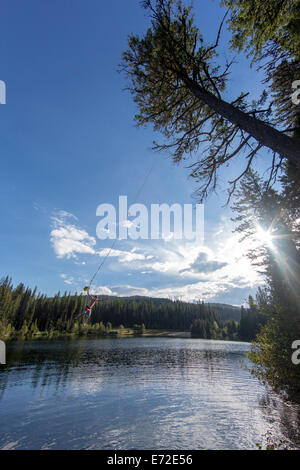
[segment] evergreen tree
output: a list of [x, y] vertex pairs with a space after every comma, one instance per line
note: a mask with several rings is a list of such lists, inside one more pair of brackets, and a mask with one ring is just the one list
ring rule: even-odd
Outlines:
[[51, 298], [36, 293], [36, 288], [32, 291], [21, 284], [14, 288], [9, 278], [5, 278], [0, 283], [0, 337], [6, 339], [14, 335], [20, 335], [24, 337], [33, 337], [43, 334], [50, 336], [69, 333], [82, 335], [91, 334], [98, 334], [102, 335], [113, 333], [112, 329], [118, 329], [120, 324], [127, 328], [134, 328], [139, 334], [143, 334], [146, 329], [164, 329], [189, 331], [190, 326], [196, 319], [202, 319], [205, 330], [205, 337], [212, 338], [220, 337], [218, 331], [222, 329], [223, 323], [220, 316], [224, 315], [226, 321], [231, 310], [232, 320], [236, 319], [236, 308], [222, 305], [218, 314], [218, 307], [206, 306], [203, 302], [199, 303], [174, 302], [166, 299], [151, 299], [142, 297], [128, 298], [111, 298], [94, 306], [90, 322], [88, 324], [83, 317], [78, 318], [85, 305], [85, 298], [76, 294], [74, 296], [66, 292], [61, 297], [60, 292]]
[[242, 93], [231, 102], [226, 102], [223, 97], [229, 75], [230, 63], [223, 70], [216, 62], [218, 45], [221, 32], [220, 28], [216, 43], [206, 46], [200, 31], [195, 24], [191, 7], [187, 7], [179, 0], [149, 0], [143, 2], [152, 19], [151, 26], [142, 38], [131, 34], [128, 44], [130, 48], [123, 53], [123, 62], [122, 67], [130, 81], [130, 89], [140, 110], [135, 118], [138, 125], [143, 126], [152, 123], [156, 131], [160, 131], [167, 139], [166, 144], [158, 144], [154, 147], [159, 150], [171, 150], [175, 163], [193, 154], [201, 147], [201, 158], [192, 165], [192, 175], [200, 184], [198, 194], [202, 200], [206, 196], [209, 189], [216, 189], [218, 170], [246, 150], [245, 171], [231, 183], [230, 194], [234, 191], [237, 183], [243, 174], [248, 172], [257, 153], [263, 146], [273, 151], [273, 161], [270, 178], [274, 177], [275, 167], [280, 167], [285, 159], [296, 167], [300, 167], [300, 153], [297, 139], [277, 126], [277, 121], [269, 104], [265, 106], [266, 96], [264, 92], [260, 100], [250, 103], [246, 102], [246, 94]]
[[[262, 317], [266, 319], [265, 324], [255, 342], [255, 346], [250, 356], [255, 365], [253, 372], [276, 389], [285, 391], [290, 397], [299, 400], [300, 380], [300, 375], [296, 365], [292, 363], [291, 356], [292, 343], [300, 337], [300, 265], [299, 234], [296, 229], [284, 195], [276, 192], [260, 180], [256, 174], [252, 173], [245, 177], [237, 196], [237, 203], [233, 208], [238, 214], [236, 220], [240, 223], [237, 230], [247, 237], [256, 239], [258, 235], [259, 246], [252, 245], [249, 255], [253, 261], [265, 275], [267, 287], [259, 291], [257, 298], [257, 305], [250, 299], [250, 311], [242, 313], [240, 332], [242, 338], [251, 333], [253, 326], [256, 327], [250, 314], [257, 310]], [[262, 228], [267, 237], [264, 241], [260, 235]]]

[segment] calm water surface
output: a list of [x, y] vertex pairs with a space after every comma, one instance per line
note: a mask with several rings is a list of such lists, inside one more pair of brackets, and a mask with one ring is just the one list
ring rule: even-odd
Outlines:
[[282, 403], [277, 397], [269, 393], [245, 368], [248, 363], [245, 355], [250, 345], [246, 343], [167, 338], [144, 338], [15, 342], [8, 345], [7, 366], [0, 366], [0, 448], [5, 449], [232, 449], [256, 449], [256, 443], [264, 441], [265, 434], [270, 431], [276, 440], [283, 439], [294, 443], [300, 416], [299, 408]]

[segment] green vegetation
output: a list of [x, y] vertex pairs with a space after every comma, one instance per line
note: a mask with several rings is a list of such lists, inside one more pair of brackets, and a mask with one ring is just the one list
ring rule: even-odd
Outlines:
[[268, 319], [267, 315], [263, 314], [258, 307], [254, 302], [252, 296], [249, 296], [249, 309], [241, 308], [241, 316], [239, 332], [240, 339], [243, 341], [251, 341], [257, 337], [260, 332], [262, 327], [267, 323]]
[[[220, 170], [237, 160], [244, 166], [244, 170], [229, 182], [229, 196], [233, 193], [244, 174], [249, 171], [257, 155], [263, 147], [272, 151], [265, 153], [270, 165], [269, 175], [271, 180], [275, 169], [283, 168], [285, 162], [289, 162], [299, 169], [300, 154], [299, 145], [289, 125], [286, 131], [282, 132], [283, 120], [286, 114], [279, 119], [275, 111], [285, 104], [291, 93], [291, 82], [283, 104], [283, 89], [273, 103], [268, 101], [265, 90], [259, 99], [248, 97], [249, 93], [240, 92], [231, 101], [227, 100], [228, 94], [234, 97], [234, 89], [225, 95], [229, 82], [232, 62], [222, 63], [218, 56], [218, 46], [223, 24], [221, 24], [215, 43], [207, 43], [195, 21], [192, 7], [179, 0], [145, 0], [143, 4], [151, 19], [151, 25], [142, 37], [132, 34], [128, 41], [128, 48], [123, 54], [122, 69], [128, 79], [128, 85], [138, 109], [135, 119], [138, 126], [152, 125], [165, 139], [162, 143], [155, 144], [155, 149], [166, 152], [170, 152], [174, 161], [179, 162], [195, 156], [195, 160], [190, 165], [191, 175], [198, 183], [197, 193], [201, 201], [212, 190], [216, 189]], [[272, 15], [268, 25], [266, 20], [267, 12], [261, 15], [260, 28], [269, 28], [264, 37], [261, 32], [255, 36], [258, 42], [266, 41], [273, 30], [273, 36], [281, 37], [273, 28]], [[242, 48], [247, 36], [253, 29], [253, 15], [246, 16], [244, 10], [241, 6], [238, 13], [244, 26], [248, 19], [248, 28], [244, 30], [238, 45]], [[276, 26], [282, 32], [281, 23], [285, 19], [291, 24], [290, 15], [297, 14], [294, 8], [286, 18], [284, 9]], [[276, 4], [284, 2], [272, 1], [266, 2], [265, 10], [270, 9], [276, 13]], [[237, 4], [256, 4], [257, 10], [261, 10], [261, 2], [249, 2], [232, 1], [233, 7]], [[285, 60], [292, 67], [293, 58]], [[235, 17], [235, 22], [231, 21], [232, 27], [238, 23]], [[268, 77], [273, 83], [271, 70]], [[280, 41], [280, 47], [287, 43]], [[277, 86], [273, 93], [280, 91]], [[271, 64], [277, 61], [272, 57]]]
[[[300, 294], [299, 283], [300, 277], [299, 220], [295, 220], [298, 197], [294, 199], [292, 193], [288, 199], [284, 190], [281, 194], [270, 188], [255, 173], [249, 173], [242, 183], [240, 190], [236, 196], [237, 200], [234, 210], [239, 214], [236, 220], [239, 222], [238, 231], [250, 238], [256, 235], [258, 226], [269, 235], [269, 241], [262, 246], [252, 247], [248, 255], [264, 274], [266, 279], [266, 286], [258, 291], [255, 305], [253, 299], [250, 308], [263, 326], [257, 337], [249, 357], [254, 363], [253, 373], [263, 381], [268, 383], [277, 391], [284, 391], [289, 398], [299, 401], [300, 381], [300, 371], [298, 366], [292, 362], [292, 343], [300, 338]], [[241, 321], [241, 329], [246, 318]], [[261, 188], [259, 193], [255, 188]], [[293, 191], [296, 194], [295, 187]]]
[[287, 54], [291, 57], [299, 55], [300, 47], [299, 33], [300, 19], [299, 11], [300, 7], [300, 0], [266, 0], [262, 2], [259, 0], [222, 0], [222, 4], [229, 8], [231, 13], [231, 17], [228, 23], [233, 33], [232, 42], [233, 48], [239, 51], [245, 50], [257, 60], [263, 58], [265, 49], [270, 47], [272, 41], [277, 47], [277, 58], [280, 58], [280, 52]]
[[0, 282], [0, 338], [6, 340], [14, 338], [25, 338], [54, 337], [61, 335], [75, 335], [79, 336], [94, 335], [100, 336], [161, 335], [177, 331], [191, 331], [192, 336], [203, 338], [222, 339], [239, 339], [239, 323], [235, 320], [240, 314], [240, 310], [236, 307], [221, 304], [212, 306], [202, 303], [189, 303], [164, 299], [155, 299], [143, 297], [121, 298], [109, 297], [106, 302], [97, 303], [93, 309], [91, 318], [88, 322], [85, 317], [80, 315], [86, 304], [86, 299], [81, 295], [59, 294], [49, 298], [21, 284], [14, 288], [10, 279], [7, 277]]

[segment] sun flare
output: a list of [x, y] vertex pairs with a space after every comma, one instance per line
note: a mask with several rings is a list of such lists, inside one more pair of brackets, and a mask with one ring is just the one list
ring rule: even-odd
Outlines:
[[259, 243], [265, 246], [267, 246], [271, 248], [275, 245], [273, 245], [273, 240], [274, 238], [272, 234], [269, 230], [265, 230], [261, 228], [263, 227], [257, 226], [255, 236]]

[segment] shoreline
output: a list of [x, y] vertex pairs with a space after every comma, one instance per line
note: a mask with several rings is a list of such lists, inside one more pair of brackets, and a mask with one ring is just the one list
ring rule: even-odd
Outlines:
[[109, 332], [105, 333], [89, 332], [85, 334], [72, 333], [68, 332], [63, 333], [55, 331], [51, 333], [41, 332], [34, 335], [24, 335], [26, 336], [18, 335], [12, 336], [8, 338], [0, 337], [1, 340], [7, 343], [17, 341], [31, 341], [48, 340], [71, 339], [75, 340], [80, 339], [110, 339], [115, 338], [117, 339], [138, 337], [143, 338], [159, 337], [164, 338], [196, 339], [221, 341], [230, 342], [244, 342], [251, 344], [238, 338], [233, 339], [227, 338], [203, 338], [199, 336], [193, 336], [190, 331], [181, 331], [154, 329], [145, 330], [143, 333], [138, 332], [130, 328], [126, 328], [122, 329], [113, 329]]
[[169, 337], [190, 338], [192, 333], [181, 331], [154, 329], [145, 330], [144, 333], [135, 331], [134, 329], [128, 328], [122, 329], [113, 329], [109, 332], [105, 333], [101, 333], [95, 332], [90, 331], [85, 334], [81, 334], [69, 332], [61, 332], [55, 331], [50, 333], [44, 332], [40, 332], [36, 334], [32, 335], [18, 335], [18, 334], [7, 337], [0, 337], [0, 341], [1, 340], [5, 342], [18, 341], [47, 340], [65, 338], [79, 339], [82, 338], [115, 338], [138, 337]]

